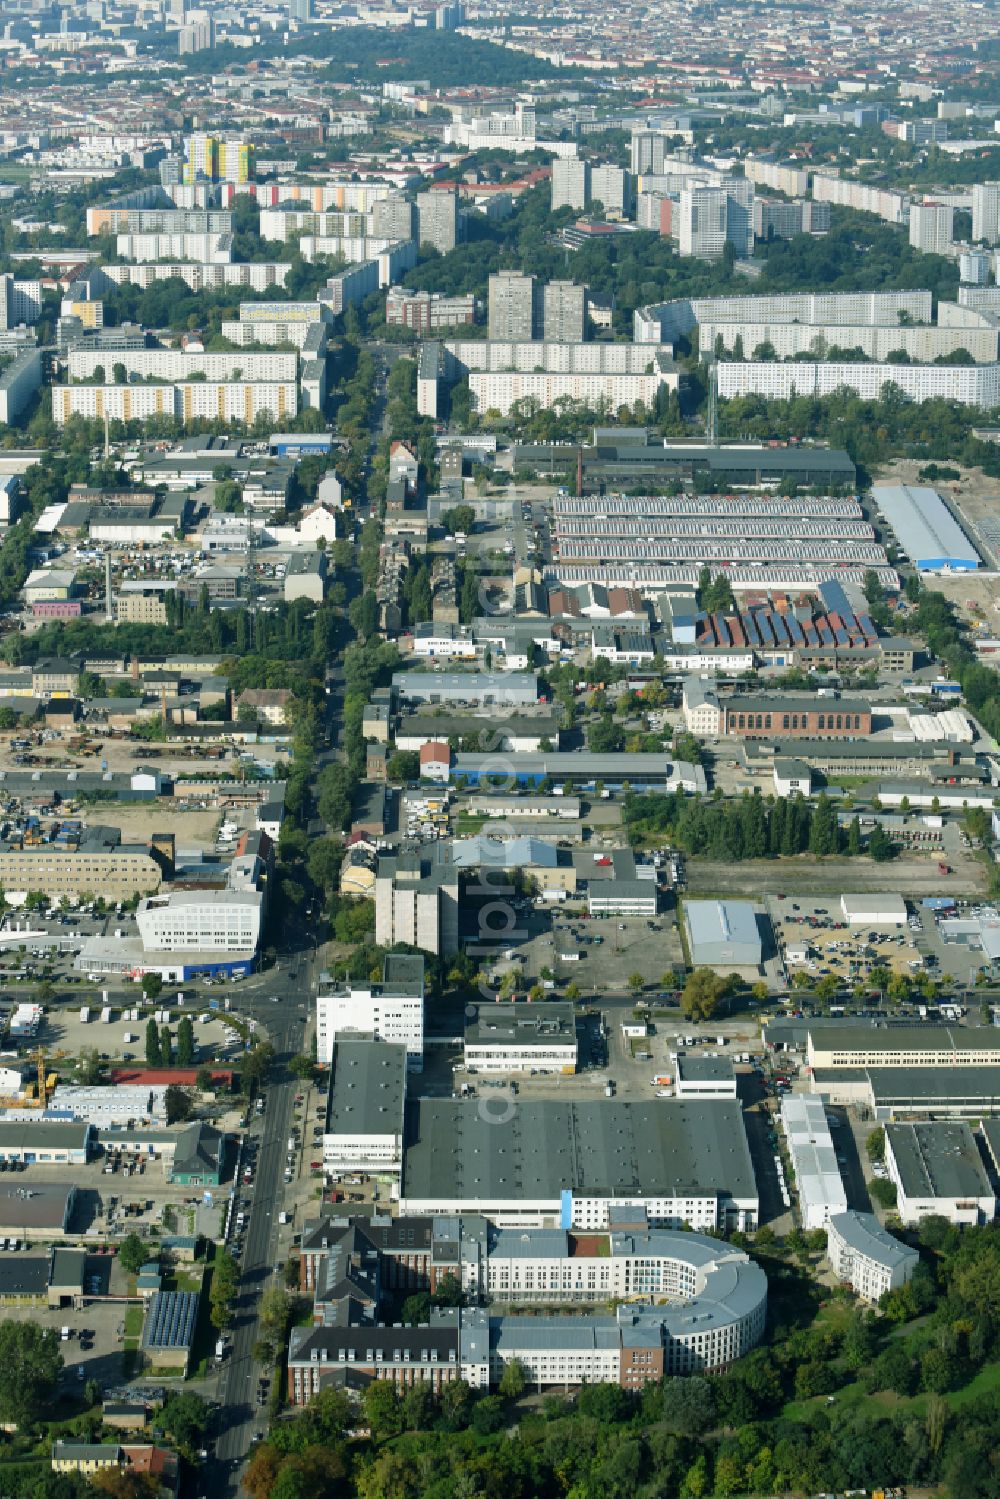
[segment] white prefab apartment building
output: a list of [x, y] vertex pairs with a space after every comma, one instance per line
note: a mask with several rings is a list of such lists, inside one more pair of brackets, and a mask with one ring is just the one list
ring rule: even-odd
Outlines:
[[151, 384], [113, 385], [78, 384], [52, 387], [53, 420], [63, 426], [71, 416], [124, 421], [144, 421], [156, 416], [175, 417], [187, 422], [197, 419], [246, 422], [249, 426], [264, 411], [278, 422], [298, 414], [299, 390], [296, 380], [282, 382], [237, 380]]
[[788, 1094], [781, 1103], [781, 1120], [794, 1173], [794, 1182], [799, 1195], [799, 1207], [802, 1226], [806, 1230], [826, 1228], [831, 1216], [847, 1211], [847, 1201], [822, 1098]]
[[874, 1215], [849, 1210], [831, 1216], [827, 1225], [827, 1255], [834, 1273], [864, 1299], [875, 1304], [887, 1292], [903, 1284], [910, 1279], [919, 1260], [917, 1252], [897, 1239], [880, 1225]]
[[357, 1172], [397, 1179], [402, 1169], [407, 1060], [406, 1047], [367, 1039], [355, 1038], [338, 1041], [333, 1054], [323, 1146], [324, 1170], [329, 1178]]
[[424, 966], [422, 957], [405, 954], [390, 954], [385, 957], [382, 983], [350, 984], [342, 987], [322, 986], [316, 1000], [317, 1032], [317, 1060], [327, 1066], [331, 1065], [338, 1041], [352, 1034], [373, 1036], [376, 1040], [404, 1046], [410, 1070], [422, 1070], [424, 1041]]
[[897, 1188], [897, 1210], [903, 1224], [917, 1223], [925, 1216], [940, 1215], [957, 1225], [973, 1225], [992, 1222], [996, 1212], [997, 1202], [970, 1126], [964, 1122], [940, 1120], [914, 1123], [890, 1123], [885, 1126], [885, 1161], [889, 1176]]

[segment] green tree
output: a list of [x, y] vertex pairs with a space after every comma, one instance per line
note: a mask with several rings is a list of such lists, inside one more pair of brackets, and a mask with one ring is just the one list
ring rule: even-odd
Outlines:
[[402, 1405], [394, 1385], [386, 1380], [375, 1380], [363, 1391], [361, 1404], [364, 1416], [374, 1438], [380, 1441], [400, 1434], [403, 1424]]
[[85, 1086], [93, 1086], [100, 1082], [102, 1076], [103, 1068], [97, 1048], [92, 1046], [80, 1047], [77, 1070], [78, 1081]]
[[431, 1306], [430, 1292], [418, 1292], [410, 1295], [404, 1300], [401, 1311], [401, 1319], [407, 1326], [418, 1326], [426, 1323], [429, 1317]]
[[0, 1321], [0, 1366], [5, 1372], [0, 1384], [0, 1420], [23, 1425], [35, 1419], [52, 1400], [63, 1361], [60, 1352], [58, 1334], [54, 1328], [43, 1328], [33, 1321]]
[[260, 1086], [266, 1078], [275, 1056], [274, 1047], [268, 1042], [259, 1042], [245, 1055], [242, 1063], [241, 1080], [245, 1091], [252, 1086]]
[[869, 836], [868, 843], [868, 853], [875, 862], [888, 862], [895, 856], [895, 846], [880, 823], [877, 823]]
[[662, 1389], [662, 1419], [667, 1430], [682, 1436], [696, 1436], [712, 1427], [715, 1415], [715, 1400], [711, 1381], [701, 1376], [665, 1379]]
[[872, 1162], [882, 1163], [885, 1159], [886, 1143], [885, 1130], [883, 1126], [878, 1126], [866, 1135], [866, 1153]]
[[189, 1118], [193, 1110], [194, 1104], [191, 1091], [176, 1084], [170, 1084], [167, 1088], [164, 1095], [164, 1103], [167, 1126], [185, 1121]]
[[130, 1232], [121, 1243], [118, 1254], [119, 1262], [123, 1268], [130, 1274], [137, 1274], [150, 1257], [150, 1252], [141, 1237], [136, 1232]]
[[159, 973], [148, 972], [144, 974], [141, 981], [141, 988], [147, 1000], [152, 1001], [158, 999], [163, 989], [163, 979]]
[[894, 1183], [883, 1178], [875, 1178], [867, 1183], [869, 1193], [873, 1200], [885, 1209], [895, 1208], [897, 1201], [897, 1189]]
[[687, 1018], [697, 1021], [710, 1020], [715, 1015], [721, 1000], [728, 991], [728, 982], [709, 968], [697, 968], [688, 975], [681, 993], [680, 1002], [682, 1011]]
[[159, 1031], [155, 1019], [151, 1017], [147, 1023], [145, 1037], [145, 1059], [148, 1066], [155, 1068], [160, 1066], [162, 1060]]
[[172, 1035], [168, 1024], [162, 1024], [160, 1031], [160, 1048], [161, 1064], [165, 1067], [172, 1067], [174, 1060]]
[[169, 1395], [158, 1416], [158, 1423], [174, 1440], [178, 1445], [190, 1455], [199, 1447], [208, 1428], [211, 1414], [208, 1404], [201, 1396], [193, 1392], [178, 1392]]
[[523, 1365], [516, 1358], [505, 1362], [498, 1388], [498, 1393], [503, 1399], [512, 1400], [517, 1400], [523, 1395], [527, 1386], [527, 1373]]
[[188, 1016], [183, 1016], [179, 1022], [177, 1032], [177, 1061], [179, 1066], [188, 1067], [193, 1063], [195, 1056], [195, 1042], [192, 1022]]
[[418, 751], [404, 751], [398, 750], [389, 756], [386, 765], [386, 772], [388, 780], [392, 782], [411, 782], [420, 778], [420, 757]]

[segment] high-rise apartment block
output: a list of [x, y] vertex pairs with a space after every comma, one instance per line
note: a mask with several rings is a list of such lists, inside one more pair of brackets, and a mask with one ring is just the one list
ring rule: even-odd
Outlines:
[[954, 211], [952, 205], [933, 202], [913, 203], [910, 209], [909, 230], [909, 243], [915, 249], [925, 253], [946, 254], [953, 240]]
[[748, 256], [753, 250], [753, 185], [745, 179], [734, 178], [723, 187], [700, 187], [685, 189], [680, 193], [678, 220], [678, 250], [680, 255], [708, 259], [720, 259], [728, 242], [738, 256]]
[[629, 173], [621, 168], [613, 165], [603, 165], [591, 167], [589, 199], [602, 203], [606, 217], [624, 217], [629, 214], [631, 207], [631, 178]]
[[1000, 243], [1000, 182], [988, 182], [972, 186], [972, 241], [984, 241], [989, 244]]
[[185, 138], [184, 183], [206, 182], [244, 184], [255, 179], [255, 147], [244, 139], [224, 138], [205, 133], [197, 133]]
[[377, 200], [371, 206], [372, 226], [372, 233], [375, 238], [384, 238], [395, 241], [408, 240], [414, 238], [416, 213], [415, 205], [403, 195], [395, 193], [385, 198]]
[[663, 132], [654, 130], [633, 131], [631, 142], [631, 170], [634, 175], [663, 173], [665, 156], [669, 155], [668, 138]]
[[586, 311], [586, 288], [568, 281], [556, 280], [545, 285], [543, 293], [543, 336], [546, 342], [580, 342], [584, 340]]
[[590, 196], [589, 185], [590, 170], [586, 162], [576, 158], [554, 158], [552, 164], [551, 193], [551, 207], [553, 211], [563, 207], [568, 207], [576, 211], [583, 211]]
[[418, 195], [416, 202], [418, 221], [418, 235], [420, 244], [430, 244], [443, 255], [455, 248], [458, 242], [460, 225], [457, 195], [453, 190], [431, 190]]
[[185, 55], [215, 48], [215, 20], [206, 10], [193, 10], [188, 13], [186, 23], [178, 30], [178, 55]]
[[488, 339], [506, 342], [530, 342], [535, 333], [536, 288], [534, 278], [515, 271], [501, 271], [489, 276], [488, 309]]

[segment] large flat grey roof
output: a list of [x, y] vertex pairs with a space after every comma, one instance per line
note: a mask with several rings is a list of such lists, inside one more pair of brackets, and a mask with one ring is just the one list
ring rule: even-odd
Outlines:
[[834, 1049], [850, 1051], [879, 1050], [889, 1051], [904, 1050], [925, 1051], [931, 1048], [956, 1051], [1000, 1051], [1000, 1036], [995, 1027], [960, 1027], [921, 1024], [882, 1026], [849, 1025], [832, 1029], [810, 1022], [808, 1028], [815, 1044], [825, 1051]]
[[980, 567], [981, 559], [936, 490], [925, 486], [897, 485], [874, 485], [871, 497], [891, 527], [902, 549], [915, 564], [925, 563], [938, 567], [958, 566], [964, 569]]
[[533, 1003], [518, 1002], [514, 1003], [485, 1004], [467, 1007], [465, 1039], [469, 1045], [511, 1044], [542, 1047], [558, 1041], [568, 1044], [576, 1040], [575, 1012], [572, 1003], [560, 1002]]
[[981, 1197], [990, 1195], [991, 1188], [971, 1130], [967, 1124], [955, 1120], [911, 1123], [890, 1123], [885, 1126], [887, 1143], [895, 1160], [904, 1193], [907, 1197]]
[[677, 1053], [677, 1075], [683, 1081], [732, 1081], [735, 1076], [733, 1062], [727, 1056], [695, 1055]]
[[406, 1046], [370, 1040], [342, 1040], [337, 1042], [332, 1069], [327, 1114], [327, 1132], [353, 1135], [399, 1133], [402, 1121], [406, 1082]]
[[743, 901], [693, 900], [684, 903], [684, 915], [692, 949], [718, 949], [720, 960], [730, 951], [735, 953], [742, 946], [753, 947], [760, 954], [761, 940], [755, 911], [751, 903]]
[[69, 1121], [38, 1119], [29, 1121], [0, 1121], [0, 1151], [43, 1149], [80, 1150], [85, 1148], [92, 1126], [87, 1121]]
[[547, 1100], [516, 1103], [485, 1098], [466, 1100], [418, 1099], [408, 1109], [403, 1181], [405, 1198], [466, 1200], [557, 1199], [565, 1189], [584, 1195], [625, 1195], [668, 1196], [710, 1191], [737, 1198], [756, 1198], [757, 1190], [739, 1103], [731, 1100], [652, 1100], [648, 1102]]

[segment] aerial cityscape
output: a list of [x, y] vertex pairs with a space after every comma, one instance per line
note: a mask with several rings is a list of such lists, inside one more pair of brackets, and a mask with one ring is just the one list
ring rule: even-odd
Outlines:
[[1000, 1492], [1000, 5], [997, 0], [843, 3], [473, 3], [0, 1], [0, 1499], [995, 1499]]

